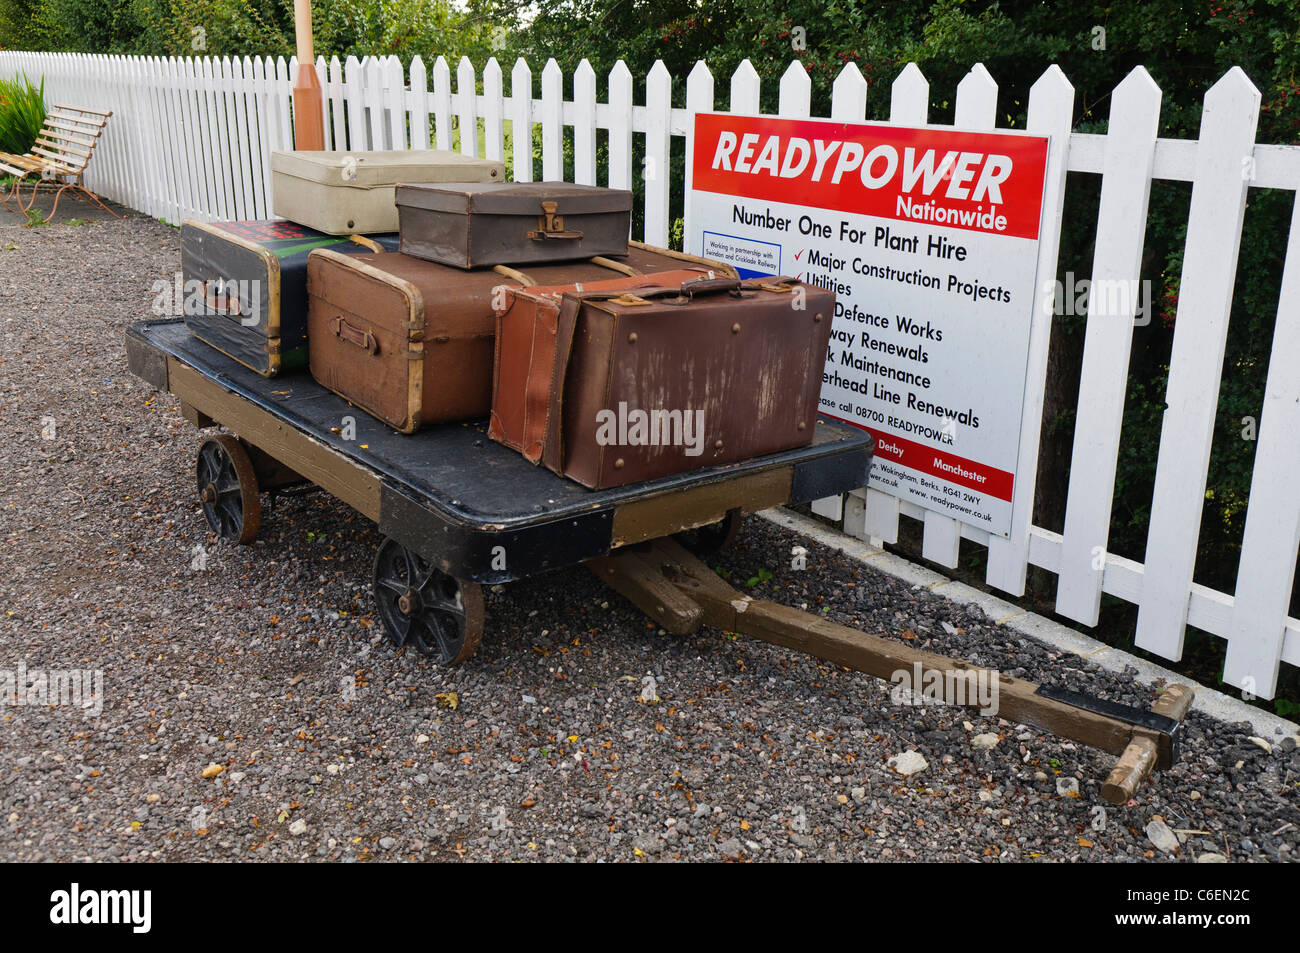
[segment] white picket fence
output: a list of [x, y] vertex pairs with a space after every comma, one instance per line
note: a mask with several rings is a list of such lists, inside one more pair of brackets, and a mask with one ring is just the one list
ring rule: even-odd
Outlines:
[[[1123, 317], [1091, 315], [1087, 327], [1064, 534], [1031, 524], [1051, 319], [1049, 300], [1033, 319], [1012, 533], [1004, 540], [872, 489], [820, 502], [817, 509], [842, 517], [846, 531], [877, 542], [896, 542], [900, 514], [924, 521], [923, 556], [955, 567], [962, 537], [988, 547], [988, 585], [1021, 596], [1031, 563], [1060, 576], [1056, 611], [1085, 625], [1096, 625], [1103, 591], [1139, 606], [1136, 644], [1170, 659], [1180, 658], [1187, 623], [1228, 640], [1225, 683], [1272, 698], [1281, 661], [1300, 666], [1300, 621], [1287, 614], [1300, 540], [1300, 438], [1300, 201], [1292, 219], [1265, 395], [1236, 591], [1229, 595], [1192, 582], [1243, 215], [1249, 187], [1300, 190], [1300, 147], [1254, 143], [1261, 96], [1241, 70], [1233, 68], [1206, 95], [1199, 141], [1160, 139], [1157, 134], [1161, 92], [1144, 69], [1137, 68], [1114, 90], [1107, 135], [1072, 134], [1073, 87], [1054, 66], [1031, 89], [1027, 128], [1051, 136], [1039, 276], [1055, 276], [1067, 170], [1103, 176], [1092, 283], [1137, 282], [1152, 179], [1193, 182], [1184, 264], [1145, 563], [1106, 553], [1133, 323]], [[573, 99], [564, 97], [564, 76], [553, 60], [542, 71], [537, 99], [532, 69], [522, 59], [512, 68], [508, 96], [501, 67], [491, 59], [480, 77], [466, 59], [452, 72], [439, 56], [430, 77], [418, 57], [406, 76], [396, 59], [319, 60], [327, 149], [454, 148], [502, 160], [509, 140], [517, 179], [532, 179], [534, 139], [540, 134], [543, 179], [563, 177], [565, 129], [571, 129], [575, 181], [628, 188], [633, 180], [633, 136], [644, 136], [645, 241], [666, 245], [670, 227], [669, 159], [674, 138], [681, 138], [690, 168], [692, 114], [719, 108], [712, 74], [701, 61], [685, 79], [685, 109], [671, 106], [673, 79], [661, 62], [647, 76], [645, 104], [633, 103], [633, 76], [622, 62], [609, 74], [607, 101], [596, 101], [597, 76], [585, 60], [573, 75]], [[114, 110], [87, 182], [103, 195], [168, 221], [270, 217], [269, 151], [291, 144], [291, 61], [144, 58], [0, 52], [0, 73], [44, 76], [48, 99]], [[998, 88], [982, 65], [976, 65], [957, 87], [955, 125], [970, 129], [994, 129]], [[890, 121], [911, 126], [927, 123], [931, 91], [920, 70], [910, 64], [892, 86]], [[831, 118], [850, 121], [866, 118], [866, 82], [852, 63], [834, 81]], [[796, 61], [780, 80], [779, 113], [810, 116], [811, 79]], [[746, 60], [731, 78], [727, 109], [737, 113], [758, 113], [760, 78]], [[596, 130], [608, 131], [608, 165], [598, 183]]]

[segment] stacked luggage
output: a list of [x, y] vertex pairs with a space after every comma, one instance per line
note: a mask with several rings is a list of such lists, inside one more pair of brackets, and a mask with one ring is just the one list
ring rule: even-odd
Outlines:
[[742, 282], [731, 266], [629, 241], [632, 197], [629, 191], [561, 183], [508, 184], [500, 163], [434, 151], [414, 153], [275, 153], [275, 212], [293, 220], [182, 226], [184, 277], [203, 291], [184, 319], [193, 334], [266, 377], [306, 367], [320, 384], [404, 434], [437, 424], [487, 419], [488, 436], [537, 463], [593, 489], [611, 487], [803, 446], [812, 441], [834, 301], [832, 293], [784, 277]]

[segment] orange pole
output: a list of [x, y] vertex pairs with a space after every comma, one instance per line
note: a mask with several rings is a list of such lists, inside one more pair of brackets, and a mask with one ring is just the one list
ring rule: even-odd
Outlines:
[[322, 93], [317, 73], [314, 67], [314, 57], [310, 0], [294, 0], [295, 30], [298, 66], [293, 85], [293, 114], [295, 150], [324, 150], [324, 132], [322, 112]]

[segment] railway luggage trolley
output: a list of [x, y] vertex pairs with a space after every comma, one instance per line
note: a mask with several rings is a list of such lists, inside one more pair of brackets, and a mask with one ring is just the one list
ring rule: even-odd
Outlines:
[[212, 529], [227, 540], [249, 544], [260, 526], [259, 492], [307, 482], [322, 488], [376, 523], [385, 538], [376, 557], [373, 580], [379, 615], [391, 639], [451, 663], [463, 661], [475, 651], [484, 628], [482, 585], [502, 583], [606, 556], [622, 547], [692, 530], [721, 544], [744, 514], [793, 501], [805, 501], [865, 485], [873, 442], [866, 433], [831, 422], [821, 423], [810, 447], [606, 491], [593, 491], [528, 462], [522, 455], [487, 438], [485, 424], [450, 424], [403, 436], [319, 385], [307, 373], [264, 379], [190, 335], [179, 320], [158, 320], [134, 326], [127, 333], [128, 364], [137, 377], [178, 397], [185, 417], [200, 428], [220, 425], [230, 432], [208, 437], [198, 453], [196, 475], [201, 505]]
[[1149, 711], [1039, 685], [832, 623], [826, 619], [741, 594], [678, 542], [687, 533], [696, 549], [718, 548], [730, 541], [745, 514], [784, 504], [808, 501], [866, 486], [872, 456], [873, 438], [860, 430], [819, 418], [812, 444], [803, 448], [596, 492], [529, 463], [522, 455], [487, 438], [486, 423], [441, 425], [403, 436], [302, 374], [267, 380], [192, 336], [178, 318], [134, 324], [126, 334], [128, 366], [137, 377], [178, 397], [184, 417], [199, 428], [224, 427], [204, 440], [196, 458], [196, 490], [210, 528], [229, 541], [249, 544], [261, 525], [260, 492], [315, 484], [376, 523], [383, 538], [374, 559], [372, 586], [380, 619], [391, 642], [455, 665], [474, 654], [484, 631], [483, 587], [583, 564], [672, 634], [686, 634], [708, 625], [758, 638], [885, 679], [902, 670], [936, 674], [946, 702], [967, 705], [962, 676], [998, 678], [1001, 714], [1123, 756], [1102, 789], [1108, 801], [1126, 801], [1152, 768], [1165, 768], [1176, 759], [1179, 730], [1193, 693], [1186, 685], [1170, 686]]

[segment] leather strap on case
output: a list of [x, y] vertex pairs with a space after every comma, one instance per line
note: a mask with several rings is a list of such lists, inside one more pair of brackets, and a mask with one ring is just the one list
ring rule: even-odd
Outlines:
[[[583, 301], [587, 298], [601, 296], [601, 292], [577, 294], [564, 294], [557, 316], [556, 344], [546, 414], [543, 427], [545, 435], [542, 451], [542, 463], [557, 474], [563, 475], [564, 452], [563, 435], [563, 406], [568, 364], [570, 360], [577, 321]], [[603, 293], [613, 298], [615, 293]]]
[[362, 331], [352, 326], [340, 316], [335, 316], [334, 321], [334, 332], [337, 337], [359, 347], [373, 355], [378, 353], [378, 343], [373, 334], [368, 331]]
[[534, 369], [553, 369], [557, 358], [559, 308], [548, 299], [537, 298], [535, 302], [536, 308], [533, 324], [529, 371], [525, 380], [524, 413], [520, 450], [531, 463], [538, 464], [542, 459], [548, 428], [553, 373], [534, 373]]

